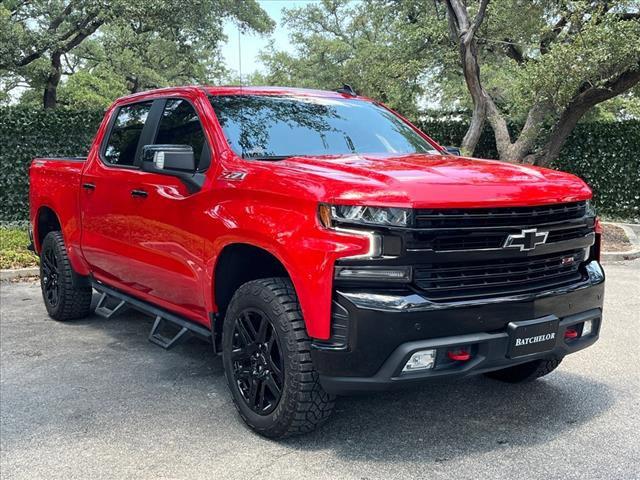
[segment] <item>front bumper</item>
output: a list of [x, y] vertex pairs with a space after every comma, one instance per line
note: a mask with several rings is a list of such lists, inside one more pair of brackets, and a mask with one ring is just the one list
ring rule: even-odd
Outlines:
[[[537, 359], [554, 356], [559, 358], [592, 345], [599, 337], [604, 291], [604, 273], [596, 261], [585, 266], [589, 277], [582, 283], [561, 289], [536, 294], [445, 304], [428, 302], [414, 293], [391, 291], [368, 295], [364, 292], [337, 291], [334, 300], [334, 323], [340, 323], [341, 331], [337, 342], [314, 342], [311, 354], [323, 387], [328, 393], [345, 394], [387, 389], [445, 378], [461, 377], [504, 368]], [[512, 359], [507, 356], [509, 342], [508, 323], [542, 318], [551, 316], [560, 319], [555, 345], [551, 350]], [[402, 369], [413, 353], [425, 349], [437, 349], [435, 368], [414, 373], [402, 373]], [[581, 324], [589, 319], [594, 323], [591, 334], [565, 341], [564, 334], [568, 327]], [[446, 354], [448, 350], [462, 346], [470, 347], [472, 358], [466, 362], [451, 361]]]

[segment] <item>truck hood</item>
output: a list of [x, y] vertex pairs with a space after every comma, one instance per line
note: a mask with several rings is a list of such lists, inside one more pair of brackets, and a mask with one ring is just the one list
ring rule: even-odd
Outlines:
[[323, 201], [334, 203], [399, 206], [419, 208], [444, 207], [514, 206], [579, 201], [591, 198], [591, 190], [582, 180], [571, 174], [543, 168], [496, 161], [444, 155], [413, 154], [409, 155], [368, 155], [301, 157], [292, 157], [278, 163], [280, 174], [299, 180], [308, 175], [320, 181], [324, 192]]

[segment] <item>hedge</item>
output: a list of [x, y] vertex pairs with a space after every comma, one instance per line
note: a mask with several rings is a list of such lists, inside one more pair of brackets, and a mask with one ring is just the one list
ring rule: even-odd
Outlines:
[[[620, 122], [592, 123], [578, 124], [566, 142], [559, 157], [550, 167], [572, 173], [584, 179], [594, 191], [594, 199], [598, 212], [610, 218], [637, 220], [640, 216], [640, 120], [628, 120]], [[446, 122], [426, 122], [418, 125], [442, 145], [460, 145], [467, 128], [466, 123]], [[497, 158], [497, 151], [494, 138], [491, 131], [485, 129], [474, 155], [481, 158]]]
[[0, 192], [2, 192], [2, 201], [0, 205], [0, 218], [3, 222], [28, 220], [28, 168], [33, 157], [44, 156], [82, 156], [86, 155], [104, 112], [98, 111], [45, 110], [16, 107], [0, 108]]
[[[0, 108], [0, 189], [2, 196], [0, 207], [0, 218], [3, 222], [14, 221], [25, 221], [28, 217], [28, 167], [32, 158], [38, 156], [85, 156], [103, 115], [102, 111], [76, 111], [60, 109], [46, 111], [15, 107]], [[552, 167], [571, 172], [585, 179], [594, 188], [596, 204], [600, 212], [611, 217], [640, 218], [640, 121], [631, 120], [617, 123], [588, 123], [579, 125], [568, 140], [558, 160]], [[443, 145], [459, 146], [466, 130], [466, 123], [452, 120], [423, 122], [419, 126]], [[476, 157], [496, 158], [495, 143], [490, 131], [484, 131], [476, 151]]]

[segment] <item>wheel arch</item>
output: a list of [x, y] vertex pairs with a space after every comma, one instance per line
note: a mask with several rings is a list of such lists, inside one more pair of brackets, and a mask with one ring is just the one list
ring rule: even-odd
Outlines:
[[241, 285], [253, 280], [272, 277], [285, 277], [291, 279], [291, 276], [281, 259], [265, 248], [244, 242], [237, 242], [225, 245], [217, 256], [213, 272], [212, 292], [213, 301], [217, 308], [219, 317], [223, 318], [227, 308], [234, 294]]
[[46, 205], [44, 205], [39, 207], [34, 225], [34, 234], [35, 248], [39, 253], [41, 250], [43, 241], [47, 234], [53, 231], [62, 231], [62, 225], [58, 216], [54, 209]]

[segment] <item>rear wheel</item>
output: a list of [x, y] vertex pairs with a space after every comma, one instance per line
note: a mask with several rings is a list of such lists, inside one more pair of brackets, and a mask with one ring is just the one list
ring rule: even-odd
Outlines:
[[54, 231], [47, 234], [43, 241], [40, 256], [40, 280], [43, 299], [48, 313], [51, 318], [61, 321], [76, 319], [87, 316], [90, 312], [92, 296], [92, 288], [88, 285], [79, 285], [77, 281], [74, 282], [74, 273], [69, 261], [61, 232]]
[[329, 417], [334, 405], [334, 397], [323, 391], [310, 358], [310, 341], [307, 335], [296, 295], [290, 280], [282, 278], [270, 278], [248, 282], [239, 288], [231, 301], [225, 317], [223, 329], [223, 360], [225, 373], [236, 407], [244, 421], [257, 432], [267, 437], [278, 438], [309, 432], [325, 421]]
[[520, 383], [532, 381], [548, 374], [555, 370], [561, 362], [563, 358], [551, 357], [549, 358], [537, 360], [504, 369], [486, 373], [485, 375], [490, 378], [510, 383]]

